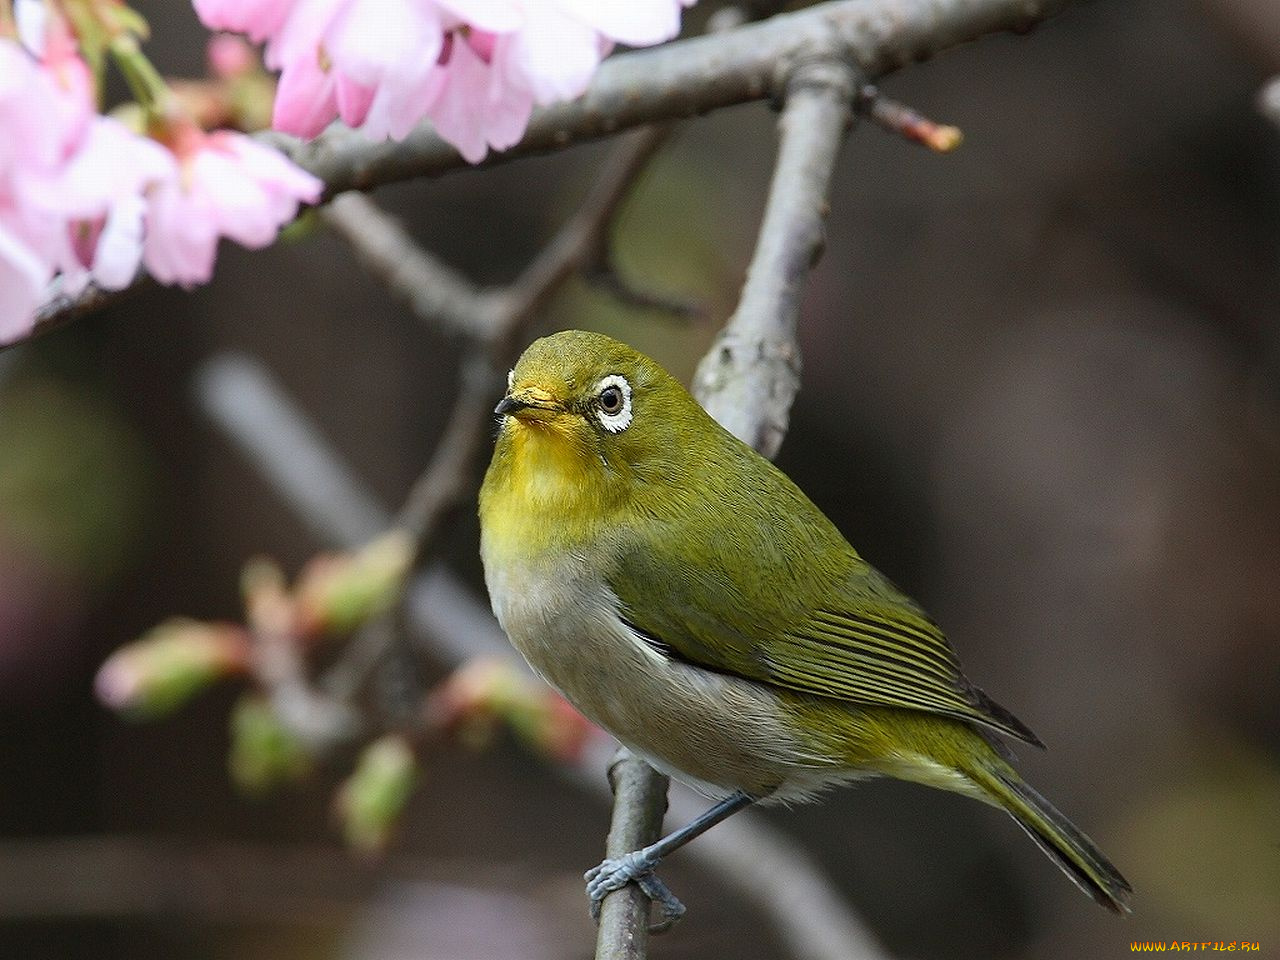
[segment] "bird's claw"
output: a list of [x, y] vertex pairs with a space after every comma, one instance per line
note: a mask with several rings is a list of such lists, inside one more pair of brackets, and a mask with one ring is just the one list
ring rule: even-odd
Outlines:
[[618, 858], [606, 859], [585, 874], [586, 890], [591, 902], [590, 910], [593, 920], [599, 921], [602, 902], [607, 895], [631, 882], [635, 882], [645, 896], [658, 907], [659, 919], [649, 926], [651, 934], [665, 932], [681, 919], [686, 909], [683, 904], [655, 874], [656, 861], [645, 857], [641, 851], [635, 851]]

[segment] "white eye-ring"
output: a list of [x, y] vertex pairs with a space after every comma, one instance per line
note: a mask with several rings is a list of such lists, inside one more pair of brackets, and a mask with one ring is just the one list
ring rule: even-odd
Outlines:
[[609, 375], [600, 380], [596, 387], [596, 413], [603, 427], [611, 433], [618, 433], [627, 428], [632, 421], [632, 388], [628, 381], [620, 375]]
[[508, 371], [507, 378], [507, 386], [509, 392], [514, 384], [514, 367]]

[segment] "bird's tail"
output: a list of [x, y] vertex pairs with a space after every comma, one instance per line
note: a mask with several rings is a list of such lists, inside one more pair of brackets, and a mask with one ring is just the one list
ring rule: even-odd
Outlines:
[[1013, 769], [1000, 760], [974, 763], [965, 773], [999, 806], [1005, 809], [1072, 881], [1099, 904], [1121, 915], [1129, 914], [1128, 896], [1131, 891], [1130, 885], [1093, 842], [1047, 800], [1021, 779]]

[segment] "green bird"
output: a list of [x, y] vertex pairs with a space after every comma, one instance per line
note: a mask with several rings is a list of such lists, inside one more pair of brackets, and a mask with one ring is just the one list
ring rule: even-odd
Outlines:
[[966, 678], [946, 637], [923, 609], [872, 567], [786, 475], [720, 426], [674, 378], [648, 357], [602, 334], [568, 330], [532, 343], [509, 375], [495, 450], [480, 493], [481, 551], [492, 608], [511, 641], [534, 669], [583, 713], [652, 766], [720, 800], [705, 815], [647, 848], [602, 863], [586, 875], [594, 915], [606, 893], [635, 880], [671, 923], [684, 908], [653, 873], [661, 857], [751, 803], [804, 801], [841, 782], [883, 775], [961, 793], [1006, 810], [1084, 892], [1116, 913], [1127, 913], [1129, 885], [1091, 840], [1018, 776], [1000, 736], [1042, 745], [1028, 728]]

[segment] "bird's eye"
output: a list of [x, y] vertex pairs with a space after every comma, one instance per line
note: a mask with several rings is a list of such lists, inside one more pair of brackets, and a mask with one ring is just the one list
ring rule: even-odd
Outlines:
[[617, 433], [627, 428], [632, 421], [632, 388], [628, 381], [620, 375], [611, 375], [602, 379], [596, 386], [596, 415], [605, 429], [612, 433]]
[[611, 415], [615, 415], [621, 411], [623, 406], [624, 400], [621, 389], [615, 386], [609, 386], [599, 394], [599, 400], [602, 411]]

